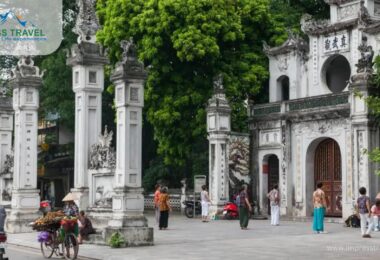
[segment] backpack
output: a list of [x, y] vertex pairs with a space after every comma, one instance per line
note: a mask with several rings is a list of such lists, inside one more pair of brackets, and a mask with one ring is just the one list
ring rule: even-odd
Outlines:
[[348, 227], [359, 228], [360, 226], [360, 219], [354, 214], [350, 216], [349, 216], [345, 222], [347, 228]]
[[363, 213], [368, 213], [368, 211], [366, 203], [368, 199], [368, 197], [366, 196], [362, 196], [358, 198], [357, 201], [359, 212], [360, 213], [365, 214]]

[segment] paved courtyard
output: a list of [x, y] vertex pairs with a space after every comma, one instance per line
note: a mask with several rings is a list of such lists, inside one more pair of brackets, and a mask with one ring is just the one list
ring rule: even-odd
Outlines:
[[[121, 259], [135, 260], [158, 259], [190, 259], [194, 260], [203, 259], [234, 259], [238, 257], [242, 259], [351, 259], [363, 259], [369, 257], [377, 259], [380, 254], [380, 232], [373, 233], [373, 239], [365, 239], [361, 238], [359, 229], [345, 228], [341, 224], [327, 223], [326, 228], [330, 233], [316, 235], [311, 232], [311, 222], [299, 222], [283, 221], [279, 227], [272, 227], [267, 220], [250, 220], [249, 230], [240, 230], [238, 221], [219, 220], [203, 223], [198, 219], [190, 219], [176, 215], [169, 218], [169, 230], [159, 231], [156, 226], [154, 236], [155, 246], [118, 249], [112, 249], [104, 246], [84, 245], [80, 246], [80, 255], [87, 258], [116, 260]], [[36, 240], [36, 233], [28, 233], [24, 234], [9, 234], [9, 243], [38, 248], [39, 246]], [[149, 223], [153, 227], [153, 217], [148, 215]]]

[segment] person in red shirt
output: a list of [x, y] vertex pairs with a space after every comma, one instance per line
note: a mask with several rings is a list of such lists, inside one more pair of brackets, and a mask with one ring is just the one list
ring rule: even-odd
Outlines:
[[155, 187], [154, 199], [155, 215], [156, 224], [158, 225], [159, 223], [160, 214], [159, 203], [160, 197], [161, 191], [160, 193], [161, 187], [161, 185], [160, 184], [156, 184]]
[[373, 219], [373, 223], [375, 227], [375, 231], [379, 231], [380, 225], [379, 227], [380, 210], [380, 199], [376, 199], [375, 205], [372, 206], [371, 211]]

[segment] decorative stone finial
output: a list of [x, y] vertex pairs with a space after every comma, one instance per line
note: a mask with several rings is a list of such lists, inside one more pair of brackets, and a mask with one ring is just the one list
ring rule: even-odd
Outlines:
[[96, 15], [95, 8], [95, 4], [96, 0], [77, 0], [77, 4], [79, 7], [79, 13], [77, 18], [75, 28], [72, 30], [78, 35], [79, 35], [78, 39], [78, 43], [83, 42], [81, 41], [95, 43], [96, 39], [95, 36], [100, 27], [98, 19]]
[[122, 40], [120, 43], [121, 48], [123, 49], [122, 60], [124, 62], [129, 61], [133, 61], [137, 60], [137, 52], [135, 44], [133, 43], [133, 39], [131, 38], [128, 40]]
[[12, 78], [15, 78], [19, 77], [23, 78], [28, 77], [33, 77], [42, 78], [44, 73], [44, 71], [43, 70], [40, 74], [40, 70], [38, 66], [34, 66], [34, 62], [32, 58], [29, 56], [21, 56], [21, 57], [18, 62], [16, 67], [13, 69], [11, 74]]
[[222, 74], [218, 74], [218, 75], [214, 77], [213, 81], [214, 91], [215, 94], [224, 93], [223, 80], [223, 76]]
[[359, 45], [358, 50], [359, 50], [361, 54], [361, 58], [358, 60], [358, 64], [356, 64], [357, 69], [357, 73], [365, 73], [372, 74], [373, 72], [373, 64], [374, 50], [373, 52], [372, 46], [367, 45], [367, 37], [363, 35], [362, 39], [362, 43]]

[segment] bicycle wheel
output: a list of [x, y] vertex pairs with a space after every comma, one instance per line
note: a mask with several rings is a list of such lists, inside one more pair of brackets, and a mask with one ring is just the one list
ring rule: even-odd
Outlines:
[[72, 260], [77, 258], [79, 247], [78, 241], [73, 233], [69, 233], [65, 235], [64, 243], [65, 251], [63, 252], [66, 259], [70, 259]]
[[41, 242], [40, 245], [41, 251], [44, 257], [47, 258], [51, 258], [55, 250], [55, 242], [54, 235], [51, 234], [49, 240], [50, 241], [45, 242]]

